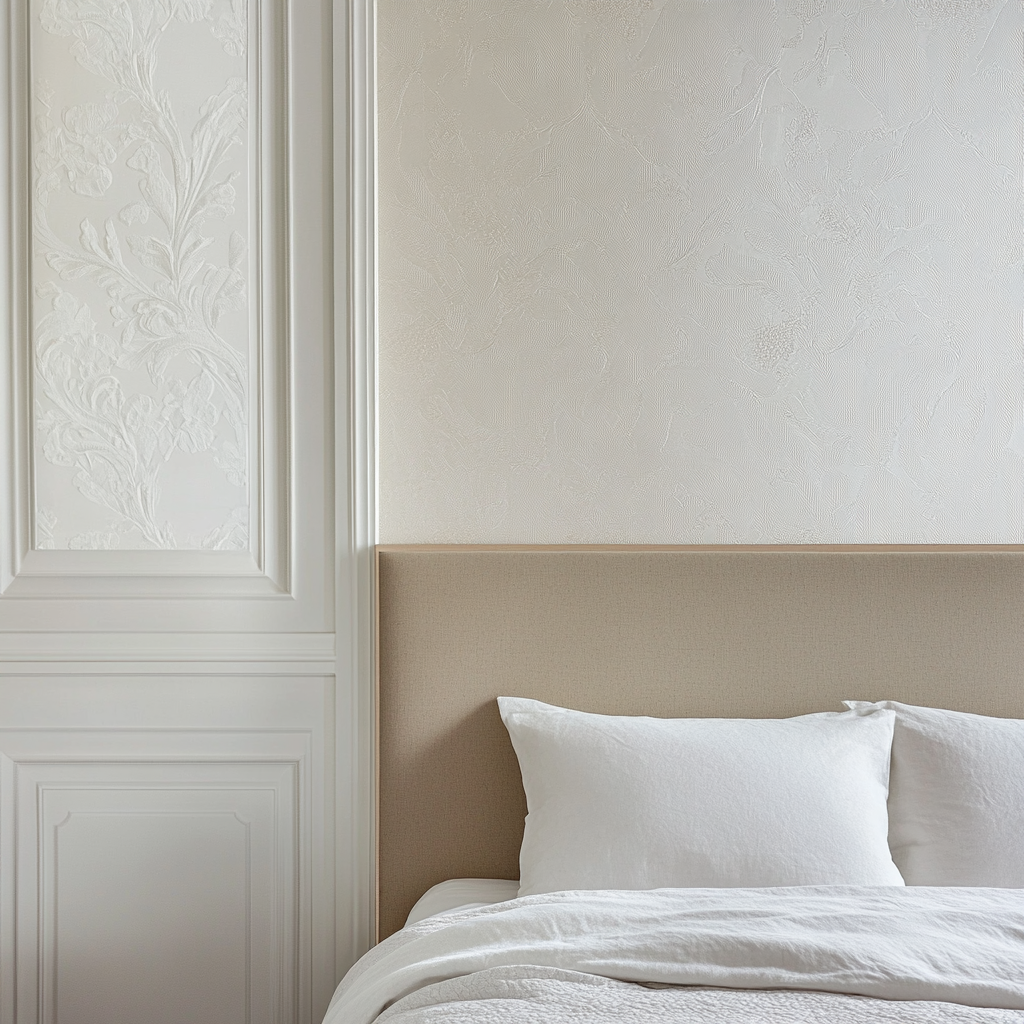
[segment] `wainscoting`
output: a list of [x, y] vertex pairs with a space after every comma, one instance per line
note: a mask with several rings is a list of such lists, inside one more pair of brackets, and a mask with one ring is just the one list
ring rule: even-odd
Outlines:
[[211, 664], [92, 664], [8, 664], [0, 684], [0, 923], [2, 1014], [4, 1021], [89, 1024], [117, 1021], [295, 1024], [319, 1020], [334, 987], [334, 701], [333, 661], [320, 659], [303, 662], [224, 662], [211, 674]]
[[0, 83], [0, 191], [14, 199], [0, 210], [0, 881], [0, 1024], [318, 1024], [343, 971], [368, 945], [371, 928], [369, 765], [372, 600], [372, 264], [353, 237], [373, 247], [372, 187], [372, 18], [363, 2], [236, 0], [135, 2], [99, 9], [79, 1], [17, 0], [0, 24], [0, 51], [9, 70]]

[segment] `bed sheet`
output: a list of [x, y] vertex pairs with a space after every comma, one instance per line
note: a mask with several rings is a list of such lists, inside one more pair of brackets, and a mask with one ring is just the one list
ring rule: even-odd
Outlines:
[[479, 878], [459, 878], [444, 881], [433, 886], [424, 893], [410, 911], [406, 921], [406, 927], [416, 924], [429, 917], [467, 909], [476, 909], [518, 898], [519, 880]]

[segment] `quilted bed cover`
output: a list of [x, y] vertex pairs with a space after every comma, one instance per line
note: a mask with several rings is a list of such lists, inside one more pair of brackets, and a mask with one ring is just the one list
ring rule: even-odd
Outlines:
[[534, 896], [425, 920], [384, 940], [354, 966], [336, 992], [323, 1024], [550, 1024], [585, 1021], [589, 1024], [723, 1022], [777, 1024], [824, 1020], [843, 1024], [894, 1020], [911, 1024], [1024, 1024], [1024, 891], [1006, 889], [830, 886], [762, 889], [667, 889], [648, 891], [564, 892]]

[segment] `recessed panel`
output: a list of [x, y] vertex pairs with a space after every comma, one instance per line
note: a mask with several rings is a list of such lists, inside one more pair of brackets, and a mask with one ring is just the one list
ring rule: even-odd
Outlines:
[[107, 1024], [112, 1020], [170, 1024], [185, 1020], [199, 1024], [247, 1024], [250, 879], [249, 863], [250, 825], [234, 814], [121, 813], [96, 814], [70, 813], [54, 834], [54, 883], [56, 895], [55, 978], [55, 1021], [72, 1021], [76, 1024]]
[[99, 5], [81, 0], [33, 0], [30, 7], [32, 270], [31, 328], [33, 409], [34, 549], [155, 549], [247, 551], [254, 528], [252, 411], [256, 328], [254, 172], [258, 127], [250, 27], [255, 12], [248, 0], [139, 0]]
[[[151, 756], [171, 747], [180, 750], [175, 761], [133, 760], [98, 762], [87, 748], [100, 746], [107, 757], [118, 743], [138, 748], [141, 734], [118, 736], [86, 730], [63, 734], [64, 744], [85, 743], [63, 761], [14, 763], [17, 809], [10, 823], [18, 850], [13, 880], [18, 895], [12, 948], [18, 1013], [36, 1024], [133, 1024], [293, 1024], [310, 1019], [307, 931], [308, 875], [300, 854], [306, 824], [299, 804], [301, 763], [293, 760], [240, 761], [224, 734], [190, 735], [173, 730], [149, 732], [143, 743]], [[242, 733], [232, 738], [253, 750], [254, 741], [269, 754], [266, 737]], [[282, 733], [270, 741], [294, 748], [294, 738]], [[8, 751], [23, 738], [15, 732], [4, 736]], [[197, 740], [218, 755], [189, 750]]]

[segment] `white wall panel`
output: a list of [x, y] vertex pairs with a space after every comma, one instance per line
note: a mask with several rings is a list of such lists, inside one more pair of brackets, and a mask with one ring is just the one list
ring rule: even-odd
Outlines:
[[[138, 791], [116, 794], [129, 799], [61, 800], [59, 789], [44, 793], [44, 835], [50, 831], [49, 817], [57, 806], [67, 814], [54, 828], [52, 856], [44, 854], [42, 893], [50, 904], [44, 911], [44, 950], [52, 949], [52, 964], [44, 959], [41, 1019], [97, 1024], [134, 1015], [169, 1024], [175, 1020], [240, 1022], [257, 1018], [270, 1019], [276, 1000], [267, 983], [273, 978], [265, 951], [250, 950], [251, 937], [264, 944], [273, 933], [273, 920], [265, 906], [253, 908], [253, 872], [248, 855], [253, 812], [242, 818], [237, 810], [199, 811], [202, 800], [140, 800]], [[256, 863], [256, 887], [267, 893], [266, 865]], [[152, 809], [164, 803], [191, 805], [191, 810]], [[82, 805], [119, 806], [119, 810], [81, 811]]]
[[246, 676], [239, 664], [233, 676], [91, 676], [85, 673], [0, 677], [0, 1019], [6, 1024], [182, 1021], [241, 1021], [316, 1024], [334, 987], [333, 739], [333, 681], [323, 677]]
[[[17, 822], [21, 866], [38, 865], [18, 879], [23, 917], [18, 952], [40, 950], [40, 961], [23, 965], [18, 977], [39, 979], [38, 1020], [103, 1024], [107, 1020], [276, 1022], [295, 1022], [297, 911], [295, 904], [296, 800], [295, 765], [126, 765], [18, 766], [19, 811], [39, 811]], [[36, 1019], [23, 982], [17, 995], [29, 1021]], [[38, 944], [30, 944], [32, 910], [38, 917]]]
[[131, 548], [249, 550], [253, 514], [249, 483], [254, 465], [250, 428], [258, 314], [259, 288], [261, 209], [252, 200], [268, 182], [261, 182], [259, 80], [264, 46], [256, 2], [94, 4], [37, 0], [30, 6], [33, 243], [32, 292], [35, 550]]
[[[373, 524], [372, 187], [355, 200], [349, 190], [350, 141], [372, 171], [372, 123], [364, 113], [348, 127], [350, 73], [367, 96], [366, 53], [349, 66], [350, 39], [372, 38], [372, 7], [359, 0], [334, 12], [331, 0], [128, 0], [123, 4], [14, 0], [0, 24], [0, 212], [0, 1024], [244, 1020], [316, 1024], [344, 970], [368, 944], [371, 932], [369, 775]], [[349, 317], [350, 274], [370, 283]], [[214, 188], [204, 214], [193, 184], [205, 175]], [[353, 256], [347, 226], [358, 218], [366, 234]], [[189, 225], [166, 216], [168, 205], [193, 209]], [[180, 984], [186, 935], [192, 985]]]
[[4, 47], [12, 74], [5, 80], [3, 176], [13, 198], [3, 244], [5, 306], [0, 355], [7, 384], [0, 402], [0, 630], [332, 631], [332, 382], [331, 67], [329, 2], [295, 5], [246, 0], [170, 3], [137, 0], [98, 9], [85, 1], [26, 0], [13, 5]]
[[1024, 8], [1015, 0], [961, 3], [914, 0], [843, 0], [833, 3], [661, 0], [420, 3], [379, 0], [381, 541], [392, 543], [1019, 543], [1024, 540], [1024, 355], [1021, 342], [1022, 156], [1019, 128], [1024, 112]]

